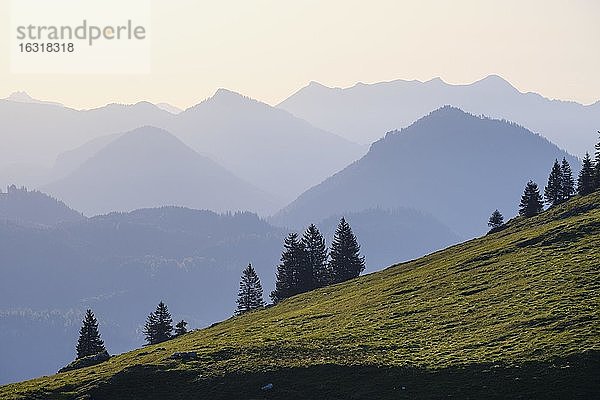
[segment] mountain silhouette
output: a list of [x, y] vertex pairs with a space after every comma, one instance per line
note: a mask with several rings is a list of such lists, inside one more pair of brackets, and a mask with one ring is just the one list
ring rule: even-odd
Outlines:
[[474, 114], [513, 121], [545, 137], [571, 153], [581, 156], [595, 144], [600, 116], [600, 101], [588, 106], [570, 101], [551, 100], [535, 93], [521, 93], [508, 82], [499, 76], [491, 75], [483, 79], [467, 85], [451, 85], [437, 78], [425, 82], [400, 80], [370, 84], [360, 83], [346, 89], [330, 88], [313, 81], [277, 106], [315, 125], [359, 143], [370, 143], [380, 138], [386, 132], [408, 126], [421, 116], [444, 105], [452, 105]]
[[292, 200], [305, 190], [341, 169], [364, 154], [365, 148], [333, 134], [314, 127], [308, 123], [284, 111], [225, 89], [219, 89], [212, 97], [184, 111], [168, 123], [167, 128], [195, 150], [210, 157], [243, 179], [282, 199], [284, 203]]
[[[0, 186], [16, 182], [39, 188], [64, 176], [77, 165], [94, 155], [92, 150], [100, 150], [108, 137], [144, 126], [155, 126], [169, 131], [200, 154], [210, 158], [242, 179], [267, 192], [280, 208], [305, 190], [341, 169], [364, 154], [367, 148], [315, 127], [285, 111], [251, 99], [225, 89], [219, 89], [213, 96], [180, 113], [173, 109], [166, 110], [147, 102], [140, 102], [133, 105], [113, 104], [89, 110], [77, 110], [57, 105], [28, 103], [0, 100], [0, 139], [4, 143], [0, 150]], [[129, 155], [135, 158], [136, 152]]]
[[274, 204], [266, 194], [243, 181], [211, 160], [196, 153], [174, 136], [164, 130], [152, 127], [143, 127], [121, 135], [100, 150], [64, 178], [48, 185], [45, 190], [88, 215], [102, 214], [112, 211], [128, 211], [140, 208], [173, 205], [220, 211], [237, 210], [253, 210], [268, 213]]
[[132, 130], [147, 125], [155, 125], [174, 116], [147, 102], [141, 102], [133, 105], [111, 104], [98, 108], [87, 110], [77, 110], [57, 105], [0, 100], [0, 119], [1, 123], [0, 138], [3, 144], [0, 148], [0, 170], [7, 165], [16, 163], [23, 164], [32, 164], [49, 167], [53, 164], [59, 154], [82, 145], [100, 136]]
[[85, 219], [82, 214], [70, 208], [64, 203], [53, 198], [44, 193], [37, 191], [29, 191], [26, 187], [17, 188], [14, 184], [8, 187], [6, 192], [0, 191], [0, 220], [6, 220], [16, 222], [20, 224], [27, 224], [49, 226], [54, 226], [64, 222], [73, 222]]
[[56, 102], [44, 101], [36, 99], [32, 97], [27, 93], [23, 91], [14, 92], [3, 100], [15, 102], [25, 103], [38, 104], [44, 104], [58, 106], [62, 107], [63, 105], [60, 103]]
[[544, 187], [554, 159], [566, 157], [577, 174], [579, 161], [543, 138], [514, 123], [473, 116], [453, 107], [446, 106], [431, 113], [401, 131], [390, 132], [382, 139], [374, 143], [364, 157], [305, 193], [273, 217], [272, 221], [283, 226], [292, 226], [308, 223], [311, 219], [322, 218], [341, 213], [379, 207], [383, 208], [410, 207], [430, 214], [463, 237], [469, 237], [486, 232], [489, 214], [497, 207], [506, 217], [515, 215], [525, 182], [533, 178], [540, 186]]

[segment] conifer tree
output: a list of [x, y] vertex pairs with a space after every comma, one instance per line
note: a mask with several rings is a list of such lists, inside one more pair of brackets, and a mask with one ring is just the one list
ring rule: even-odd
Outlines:
[[314, 224], [311, 224], [305, 232], [302, 238], [302, 244], [305, 250], [307, 268], [311, 273], [311, 281], [307, 288], [305, 289], [310, 290], [317, 288], [326, 286], [330, 283], [331, 277], [327, 261], [328, 255], [325, 240], [318, 229]]
[[561, 164], [562, 182], [561, 187], [562, 191], [561, 198], [562, 196], [562, 201], [566, 201], [575, 194], [575, 184], [572, 172], [570, 165], [564, 156]]
[[98, 354], [106, 351], [103, 341], [102, 342], [98, 328], [98, 323], [92, 311], [88, 309], [85, 315], [82, 326], [80, 330], [80, 334], [76, 348], [77, 354], [77, 359], [84, 357]]
[[297, 233], [290, 233], [284, 241], [284, 250], [281, 257], [279, 266], [277, 268], [275, 289], [271, 294], [271, 299], [275, 303], [300, 293], [298, 286], [298, 275], [300, 270], [306, 266], [305, 256], [305, 250], [299, 238]]
[[334, 284], [358, 277], [365, 267], [365, 260], [360, 254], [360, 246], [350, 226], [344, 218], [341, 218], [340, 222], [336, 230], [331, 246], [329, 268], [332, 272]]
[[531, 217], [536, 215], [543, 211], [543, 203], [541, 195], [540, 196], [538, 185], [534, 182], [530, 180], [527, 184], [521, 199], [519, 213], [522, 216], [527, 217]]
[[492, 228], [493, 229], [497, 228], [503, 225], [504, 223], [503, 215], [496, 209], [491, 215], [488, 222], [488, 226]]
[[161, 301], [158, 305], [155, 311], [148, 316], [144, 329], [145, 338], [148, 344], [155, 344], [163, 342], [171, 338], [173, 330], [172, 322], [172, 318], [166, 305]]
[[578, 177], [578, 186], [577, 190], [578, 194], [582, 195], [586, 195], [594, 191], [594, 168], [589, 153], [587, 153], [583, 160], [582, 167]]
[[[595, 157], [594, 176], [594, 190], [600, 189], [600, 139], [599, 141], [595, 146]], [[600, 134], [600, 131], [597, 132]]]
[[175, 327], [175, 336], [179, 336], [184, 334], [187, 333], [187, 322], [184, 320], [182, 320], [176, 324]]
[[557, 159], [554, 163], [549, 176], [547, 184], [544, 191], [544, 196], [546, 201], [549, 205], [554, 206], [560, 204], [563, 200], [563, 180], [562, 169]]
[[264, 306], [262, 285], [259, 278], [251, 264], [247, 264], [249, 265], [243, 270], [240, 282], [237, 303], [237, 307], [236, 314], [240, 315], [244, 313]]

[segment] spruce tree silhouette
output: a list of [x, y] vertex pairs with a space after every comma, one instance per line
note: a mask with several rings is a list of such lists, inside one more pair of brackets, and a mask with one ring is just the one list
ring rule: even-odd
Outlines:
[[244, 313], [264, 306], [262, 285], [258, 276], [251, 264], [249, 264], [243, 271], [241, 277], [237, 301], [237, 307], [236, 314], [239, 315]]
[[334, 235], [331, 246], [329, 267], [332, 272], [334, 284], [358, 277], [365, 268], [365, 261], [364, 257], [360, 255], [360, 246], [347, 221], [342, 217]]
[[594, 183], [594, 166], [589, 154], [590, 153], [586, 153], [582, 163], [582, 168], [579, 174], [578, 179], [578, 185], [577, 190], [578, 194], [582, 195], [586, 195], [593, 192], [595, 188]]
[[163, 342], [171, 338], [173, 330], [172, 322], [172, 318], [166, 305], [161, 301], [158, 305], [155, 311], [148, 316], [144, 329], [145, 338], [148, 344], [155, 344]]
[[556, 158], [554, 163], [549, 176], [547, 184], [544, 191], [544, 196], [546, 201], [549, 205], [554, 206], [560, 204], [563, 200], [563, 192], [564, 194], [563, 185], [564, 179], [561, 166]]
[[534, 182], [530, 180], [527, 184], [521, 199], [519, 213], [522, 216], [527, 217], [531, 217], [536, 215], [543, 211], [543, 203], [541, 195], [540, 196], [538, 185]]
[[561, 165], [561, 171], [563, 180], [561, 185], [562, 191], [561, 196], [563, 201], [565, 201], [572, 197], [575, 193], [575, 184], [572, 172], [570, 165], [566, 159], [567, 158], [563, 158]]
[[271, 294], [271, 300], [275, 303], [300, 293], [298, 286], [298, 275], [300, 270], [306, 266], [306, 253], [301, 241], [299, 239], [297, 233], [290, 233], [284, 241], [284, 251], [282, 252], [281, 261], [277, 268], [275, 289]]
[[311, 273], [311, 281], [305, 284], [305, 289], [310, 290], [317, 288], [326, 286], [331, 282], [332, 278], [327, 261], [328, 257], [326, 243], [318, 228], [312, 223], [305, 232], [302, 238], [302, 243], [306, 252], [306, 258], [307, 268]]
[[493, 229], [497, 228], [503, 225], [504, 223], [503, 215], [496, 209], [491, 215], [488, 222], [488, 226], [492, 228]]
[[98, 354], [106, 351], [103, 341], [100, 336], [98, 328], [98, 323], [92, 311], [89, 308], [86, 312], [80, 332], [78, 342], [76, 347], [77, 353], [77, 359], [84, 357]]

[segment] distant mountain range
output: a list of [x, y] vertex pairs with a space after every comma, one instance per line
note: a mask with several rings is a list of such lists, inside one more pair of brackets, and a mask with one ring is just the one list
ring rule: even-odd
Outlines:
[[58, 106], [63, 106], [61, 103], [48, 101], [44, 101], [36, 99], [32, 97], [27, 93], [23, 91], [18, 91], [1, 100], [23, 103], [38, 104], [42, 104]]
[[596, 131], [600, 128], [600, 101], [588, 106], [571, 101], [551, 100], [535, 93], [521, 93], [508, 82], [499, 76], [492, 75], [471, 84], [461, 85], [448, 84], [437, 78], [425, 82], [400, 80], [370, 84], [359, 83], [349, 89], [329, 88], [313, 81], [277, 106], [321, 128], [330, 131], [358, 143], [371, 143], [380, 138], [388, 131], [406, 127], [425, 114], [444, 105], [451, 105], [477, 115], [482, 114], [490, 117], [510, 120], [542, 135], [562, 148], [579, 156], [592, 149], [597, 139]]
[[155, 207], [166, 205], [172, 205], [219, 211], [252, 210], [267, 214], [275, 208], [275, 204], [267, 194], [240, 179], [213, 161], [195, 152], [174, 136], [163, 130], [151, 127], [143, 127], [121, 135], [105, 146], [65, 177], [43, 188], [47, 191], [88, 215], [104, 214], [113, 211], [129, 211], [140, 208]]
[[[144, 126], [156, 126], [171, 132], [194, 150], [220, 164], [242, 179], [270, 194], [272, 202], [282, 206], [313, 185], [321, 181], [364, 154], [366, 147], [352, 143], [338, 136], [314, 127], [284, 111], [220, 88], [214, 96], [183, 112], [167, 111], [147, 102], [127, 106], [114, 104], [91, 110], [77, 110], [43, 102], [18, 102], [10, 100], [0, 100], [0, 138], [6, 145], [0, 148], [0, 178], [5, 185], [14, 183], [40, 187], [62, 178], [92, 156], [118, 134]], [[159, 157], [156, 163], [169, 162], [165, 157]], [[132, 163], [135, 162], [135, 152], [130, 154]]]
[[566, 157], [577, 174], [579, 161], [545, 139], [513, 123], [474, 116], [452, 107], [446, 106], [420, 119], [409, 127], [388, 133], [384, 138], [374, 143], [364, 157], [306, 192], [272, 218], [273, 223], [283, 226], [302, 226], [315, 219], [327, 218], [331, 215], [374, 208], [393, 209], [399, 207], [409, 207], [428, 213], [463, 237], [471, 237], [486, 232], [488, 217], [496, 207], [507, 217], [515, 216], [525, 182], [532, 178], [543, 188], [554, 160]]
[[195, 150], [210, 157], [243, 179], [281, 199], [284, 203], [291, 201], [305, 190], [343, 168], [351, 162], [359, 158], [366, 152], [366, 148], [323, 130], [314, 127], [305, 121], [295, 117], [285, 111], [274, 108], [266, 104], [221, 88], [210, 98], [184, 111], [164, 127]]
[[110, 104], [100, 108], [89, 110], [77, 110], [53, 104], [0, 100], [0, 139], [4, 145], [0, 147], [0, 168], [13, 164], [43, 166], [50, 166], [60, 153], [72, 149], [100, 136], [128, 131], [147, 125], [155, 126], [165, 120], [174, 116], [150, 103], [144, 102], [131, 105]]

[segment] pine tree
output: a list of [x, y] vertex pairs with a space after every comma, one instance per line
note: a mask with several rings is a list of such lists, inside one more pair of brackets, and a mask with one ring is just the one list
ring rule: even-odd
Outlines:
[[[595, 146], [595, 157], [594, 176], [594, 190], [600, 189], [600, 139], [599, 141]], [[600, 134], [600, 131], [597, 132]]]
[[547, 184], [544, 191], [544, 196], [546, 201], [549, 205], [554, 206], [560, 204], [563, 200], [563, 182], [562, 169], [557, 159], [554, 163], [549, 176]]
[[594, 191], [594, 168], [589, 153], [587, 153], [583, 160], [582, 167], [578, 177], [578, 186], [577, 190], [578, 194], [582, 195], [586, 195]]
[[534, 181], [529, 181], [526, 186], [520, 204], [519, 215], [526, 217], [531, 217], [536, 215], [543, 211], [543, 203], [541, 195], [540, 195], [538, 186]]
[[334, 284], [358, 277], [365, 267], [365, 262], [364, 257], [360, 256], [360, 246], [350, 226], [344, 218], [341, 218], [340, 222], [336, 230], [331, 246], [329, 267], [332, 272]]
[[175, 336], [179, 336], [184, 334], [187, 333], [187, 322], [184, 320], [182, 320], [176, 324], [175, 329]]
[[163, 342], [171, 338], [173, 330], [172, 322], [172, 318], [166, 305], [161, 301], [158, 305], [155, 311], [148, 316], [144, 329], [145, 338], [148, 344], [155, 344]]
[[290, 233], [284, 241], [284, 250], [281, 257], [279, 266], [277, 268], [275, 289], [271, 294], [271, 299], [275, 303], [300, 293], [298, 286], [298, 275], [300, 270], [306, 266], [306, 256], [304, 247], [298, 237], [298, 233]]
[[562, 190], [561, 198], [562, 196], [562, 201], [566, 201], [575, 194], [575, 183], [573, 177], [572, 171], [570, 165], [564, 157], [561, 164], [562, 182], [561, 186]]
[[488, 226], [492, 228], [493, 229], [497, 228], [503, 225], [504, 223], [503, 215], [496, 209], [491, 215], [488, 222]]
[[77, 354], [77, 359], [84, 357], [98, 354], [106, 351], [106, 349], [99, 333], [97, 321], [92, 311], [89, 308], [86, 312], [83, 324], [80, 330], [80, 334], [76, 348]]
[[325, 240], [318, 229], [314, 224], [311, 224], [305, 232], [302, 238], [302, 243], [306, 253], [306, 263], [311, 273], [311, 281], [308, 290], [326, 286], [330, 283], [331, 277], [327, 261], [328, 255]]
[[237, 307], [236, 314], [240, 315], [244, 313], [264, 306], [262, 285], [259, 278], [251, 264], [247, 264], [249, 265], [243, 270], [240, 282], [237, 303]]

